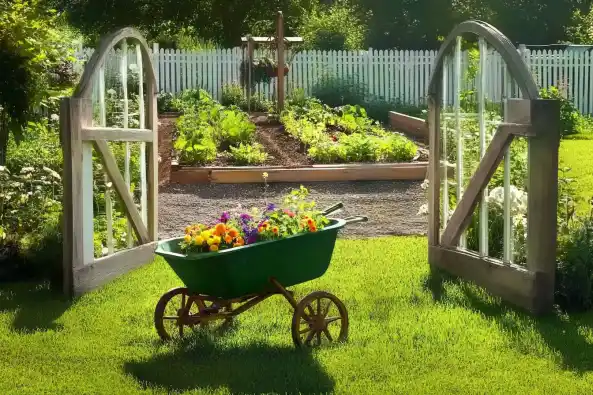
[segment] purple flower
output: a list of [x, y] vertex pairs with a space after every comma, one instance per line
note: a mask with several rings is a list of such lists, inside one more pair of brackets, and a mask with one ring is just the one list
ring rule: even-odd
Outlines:
[[230, 218], [230, 214], [227, 212], [223, 212], [220, 218], [220, 222], [222, 223], [226, 223], [228, 222]]
[[271, 203], [267, 205], [266, 211], [271, 212], [269, 211], [274, 211], [276, 208], [275, 204]]
[[246, 223], [252, 220], [252, 216], [250, 216], [250, 215], [245, 213], [240, 215], [240, 220], [244, 223]]

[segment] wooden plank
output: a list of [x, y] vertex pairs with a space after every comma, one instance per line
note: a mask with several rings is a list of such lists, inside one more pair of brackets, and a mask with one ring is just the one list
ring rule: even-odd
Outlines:
[[441, 245], [446, 246], [456, 246], [460, 239], [461, 235], [469, 223], [472, 214], [479, 201], [480, 194], [496, 170], [513, 138], [513, 135], [508, 133], [508, 130], [503, 128], [498, 130], [494, 136], [484, 156], [470, 182], [457, 207], [443, 233], [441, 240]]
[[440, 151], [441, 149], [439, 141], [440, 140], [441, 104], [440, 98], [438, 97], [429, 97], [429, 136], [429, 145], [432, 147], [430, 151], [428, 172], [429, 184], [429, 194], [428, 198], [429, 216], [428, 239], [429, 245], [439, 245], [441, 223], [440, 218], [440, 205], [441, 169]]
[[154, 258], [154, 253], [157, 243], [152, 242], [135, 248], [119, 252], [109, 256], [95, 260], [92, 264], [77, 269], [73, 274], [75, 284], [74, 291], [74, 295], [80, 295], [92, 290], [132, 270], [152, 261]]
[[75, 217], [81, 218], [82, 212], [82, 205], [78, 198], [80, 189], [80, 170], [77, 164], [81, 159], [81, 141], [76, 132], [80, 127], [80, 100], [69, 98], [62, 98], [60, 104], [60, 122], [61, 142], [63, 153], [63, 190], [63, 228], [62, 232], [63, 244], [63, 255], [62, 270], [63, 292], [67, 297], [71, 295], [73, 287], [72, 275], [74, 266], [81, 266], [76, 262], [82, 262], [82, 250], [78, 236], [83, 233], [81, 223], [73, 221]]
[[[352, 168], [316, 169], [312, 168], [283, 170], [277, 169], [268, 171], [268, 182], [302, 182], [325, 181], [346, 181], [369, 180], [424, 180], [426, 176], [427, 165], [420, 165], [415, 167], [391, 168], [376, 168], [358, 169]], [[262, 182], [262, 171], [221, 171], [213, 170], [211, 173], [211, 181], [214, 183], [239, 183]]]
[[393, 129], [404, 133], [409, 136], [420, 140], [424, 142], [428, 142], [429, 138], [428, 139], [429, 133], [427, 123], [424, 119], [414, 117], [404, 114], [392, 111], [389, 111], [389, 126]]
[[182, 184], [205, 183], [209, 182], [216, 183], [257, 183], [262, 182], [262, 172], [268, 172], [268, 182], [304, 182], [329, 181], [389, 180], [424, 180], [427, 172], [427, 162], [414, 164], [392, 164], [388, 166], [382, 166], [364, 165], [356, 167], [345, 166], [314, 168], [315, 167], [290, 169], [280, 168], [268, 168], [264, 167], [243, 169], [239, 168], [230, 169], [220, 168], [184, 168], [171, 172], [171, 182]]
[[284, 28], [284, 19], [282, 11], [278, 11], [277, 18], [277, 28], [276, 32], [277, 36], [277, 57], [278, 55], [277, 64], [278, 68], [277, 79], [277, 109], [279, 113], [284, 109], [285, 80], [284, 77], [285, 53]]
[[429, 265], [443, 269], [457, 276], [461, 277], [487, 289], [491, 293], [530, 311], [536, 311], [536, 295], [535, 291], [536, 275], [523, 267], [516, 265], [506, 265], [499, 261], [487, 258], [481, 258], [478, 254], [463, 250], [451, 250], [437, 246], [429, 246]]
[[556, 211], [558, 196], [558, 156], [560, 137], [560, 105], [558, 101], [550, 100], [536, 100], [532, 102], [531, 113], [533, 127], [537, 130], [537, 137], [529, 139], [528, 190], [528, 200], [527, 265], [528, 269], [538, 274], [536, 287], [537, 291], [537, 312], [546, 312], [552, 308], [554, 297], [554, 287], [556, 263], [557, 223]]
[[[147, 144], [147, 181], [148, 185], [147, 194], [147, 224], [150, 240], [154, 241], [158, 240], [158, 211], [159, 167], [158, 126], [157, 93], [155, 80], [149, 77], [146, 81], [146, 92], [147, 114], [148, 128], [152, 130], [153, 136], [152, 142]], [[144, 63], [146, 68], [148, 63]]]
[[149, 234], [136, 207], [129, 189], [120, 173], [115, 159], [105, 140], [99, 140], [94, 142], [96, 150], [100, 155], [106, 171], [113, 183], [115, 189], [119, 195], [125, 207], [126, 215], [140, 242], [143, 244], [150, 242]]
[[100, 127], [86, 127], [82, 129], [82, 139], [86, 141], [106, 140], [110, 141], [145, 142], [152, 142], [154, 137], [151, 129], [130, 129], [122, 128]]

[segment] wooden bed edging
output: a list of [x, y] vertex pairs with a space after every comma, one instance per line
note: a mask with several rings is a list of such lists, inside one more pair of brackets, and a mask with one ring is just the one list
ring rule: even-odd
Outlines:
[[389, 124], [392, 129], [399, 131], [413, 138], [425, 143], [428, 143], [429, 131], [425, 120], [400, 113], [389, 111]]
[[187, 167], [173, 166], [171, 173], [171, 183], [186, 184], [213, 183], [227, 184], [240, 183], [263, 183], [262, 173], [268, 172], [268, 182], [313, 182], [336, 181], [376, 181], [389, 180], [396, 181], [400, 180], [421, 181], [427, 177], [428, 162], [417, 162], [415, 163], [365, 164], [316, 165], [309, 167], [288, 168], [279, 166], [259, 167]]

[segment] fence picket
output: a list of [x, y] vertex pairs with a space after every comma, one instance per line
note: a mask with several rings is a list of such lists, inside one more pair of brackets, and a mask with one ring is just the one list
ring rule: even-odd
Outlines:
[[[388, 100], [398, 100], [417, 105], [425, 102], [436, 51], [384, 50], [375, 50], [371, 48], [366, 51], [304, 51], [288, 57], [292, 62], [287, 80], [287, 92], [297, 87], [302, 88], [308, 96], [313, 86], [327, 74], [342, 78], [351, 78], [367, 88], [369, 94], [383, 97]], [[241, 48], [194, 51], [163, 49], [153, 45], [153, 57], [159, 92], [178, 93], [186, 89], [204, 88], [219, 100], [224, 85], [238, 82], [240, 77], [240, 64], [244, 56]], [[565, 50], [525, 50], [523, 56], [539, 87], [559, 86], [581, 112], [593, 114], [593, 82], [590, 77], [593, 58], [588, 51], [576, 51], [569, 48]], [[502, 88], [505, 83], [509, 93], [516, 88], [514, 81], [503, 82], [501, 76], [505, 66], [499, 54], [493, 51], [489, 54], [488, 75], [485, 80], [484, 96], [498, 103], [502, 98]], [[130, 65], [139, 63], [134, 50], [129, 50], [125, 60], [119, 48], [111, 52], [106, 60], [104, 68], [106, 85], [117, 80], [123, 62]], [[269, 100], [275, 97], [276, 78], [269, 84], [257, 84], [256, 93]], [[94, 50], [90, 48], [81, 48], [75, 54], [82, 62], [87, 62]], [[448, 72], [448, 101], [452, 101], [454, 89], [453, 67]], [[468, 56], [465, 51], [462, 55], [462, 70], [467, 68]], [[474, 82], [462, 83], [462, 89], [473, 89]], [[94, 89], [93, 100], [98, 101], [98, 89]], [[262, 55], [262, 51], [256, 51], [256, 56]]]

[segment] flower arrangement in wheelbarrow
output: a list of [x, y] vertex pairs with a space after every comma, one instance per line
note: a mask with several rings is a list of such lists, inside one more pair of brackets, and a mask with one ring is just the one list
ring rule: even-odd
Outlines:
[[197, 224], [186, 227], [184, 236], [159, 242], [155, 253], [163, 257], [186, 286], [172, 289], [162, 296], [156, 306], [154, 319], [157, 332], [163, 340], [184, 336], [187, 331], [207, 327], [217, 321], [226, 327], [238, 315], [273, 295], [282, 295], [294, 309], [291, 329], [293, 342], [297, 345], [316, 346], [329, 342], [347, 340], [349, 323], [346, 307], [335, 295], [324, 291], [313, 292], [298, 301], [287, 287], [310, 281], [323, 275], [329, 267], [338, 231], [348, 224], [367, 221], [367, 217], [352, 217], [344, 219], [327, 218], [344, 206], [340, 203], [322, 211], [316, 210], [315, 202], [307, 200], [309, 191], [302, 186], [288, 193], [281, 205], [268, 204], [264, 209], [254, 208], [245, 212], [240, 209], [223, 213], [209, 225]]
[[305, 200], [310, 192], [302, 186], [294, 190], [284, 198], [284, 204], [278, 208], [275, 204], [268, 204], [264, 210], [253, 208], [247, 212], [240, 212], [240, 207], [236, 213], [223, 212], [217, 222], [210, 226], [199, 224], [190, 225], [185, 228], [185, 235], [180, 244], [181, 250], [187, 254], [219, 251], [251, 244], [262, 241], [279, 239], [303, 233], [313, 233], [323, 229], [330, 222], [322, 212], [314, 210], [316, 202]]

